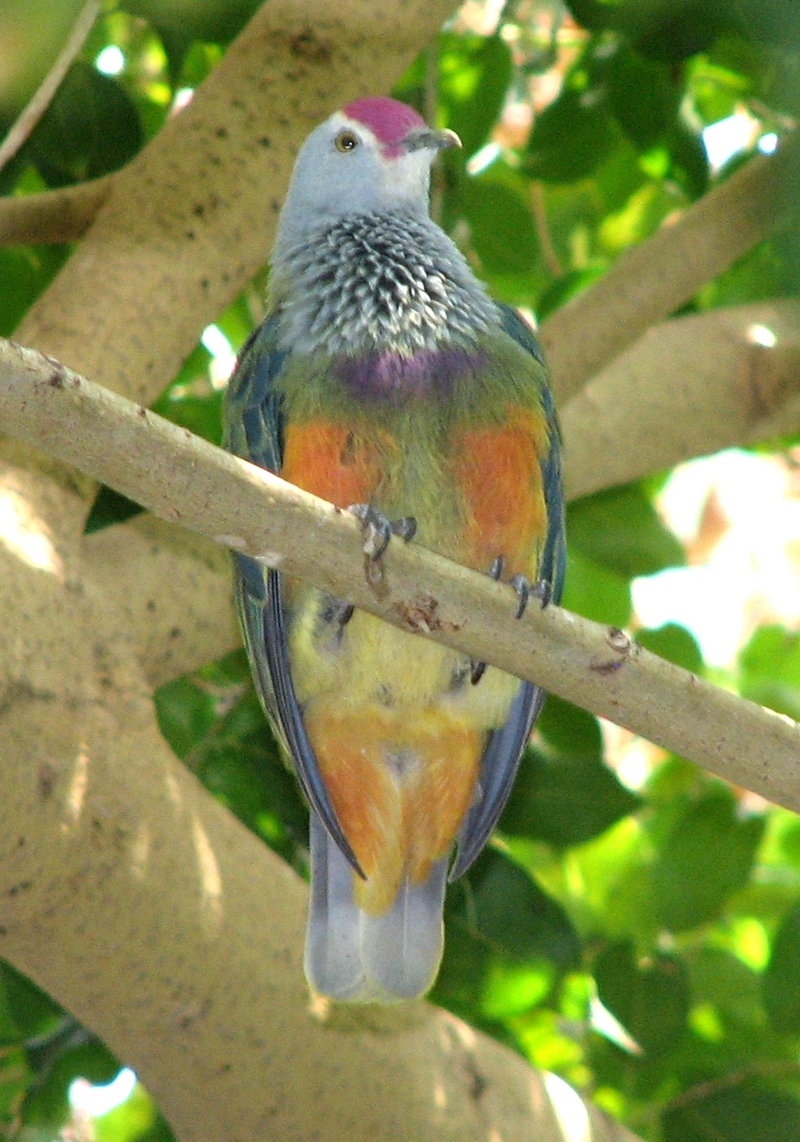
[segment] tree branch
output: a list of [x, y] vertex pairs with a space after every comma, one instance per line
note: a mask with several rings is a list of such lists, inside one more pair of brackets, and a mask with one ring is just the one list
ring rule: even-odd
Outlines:
[[77, 185], [35, 194], [0, 198], [0, 245], [70, 242], [80, 239], [86, 232], [110, 193], [113, 174]]
[[454, 564], [414, 544], [391, 544], [377, 572], [362, 557], [359, 525], [352, 516], [219, 449], [151, 413], [82, 378], [33, 350], [3, 342], [0, 354], [0, 425], [109, 484], [161, 516], [318, 586], [410, 632], [429, 637], [535, 683], [780, 804], [800, 811], [800, 726], [707, 683], [632, 644], [621, 631], [589, 622], [553, 606], [543, 610], [531, 606], [522, 620], [516, 621], [512, 588]]
[[745, 445], [800, 429], [800, 300], [786, 299], [717, 310], [676, 319], [655, 327], [596, 377], [560, 413], [567, 460], [565, 476], [568, 496], [574, 498], [667, 468], [681, 461], [736, 445]]
[[784, 137], [775, 156], [758, 156], [687, 209], [676, 221], [664, 225], [646, 241], [625, 251], [602, 279], [546, 319], [541, 326], [540, 338], [548, 358], [557, 404], [562, 405], [584, 384], [651, 327], [691, 299], [700, 287], [717, 276], [757, 243], [784, 226], [797, 212], [797, 188], [800, 159], [800, 131]]
[[[663, 469], [695, 455], [796, 431], [800, 425], [800, 302], [788, 299], [726, 309], [675, 320], [656, 327], [565, 406], [561, 418], [565, 449], [565, 481], [568, 500]], [[117, 589], [142, 649], [144, 669], [157, 685], [229, 651], [234, 625], [220, 610], [220, 600], [228, 595], [230, 578], [226, 559], [212, 556], [214, 548], [155, 522], [138, 520], [86, 539], [86, 573], [103, 576], [103, 589]], [[766, 329], [777, 338], [772, 349], [753, 341], [753, 330], [763, 338]], [[103, 552], [97, 571], [93, 570], [95, 549]], [[123, 544], [124, 558], [114, 554], [114, 543]], [[128, 528], [137, 531], [136, 538], [127, 537]]]

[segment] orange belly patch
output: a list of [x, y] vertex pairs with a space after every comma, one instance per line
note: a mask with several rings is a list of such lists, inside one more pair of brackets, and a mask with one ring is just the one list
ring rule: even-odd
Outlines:
[[342, 712], [331, 703], [325, 708], [306, 712], [306, 724], [334, 810], [367, 879], [354, 876], [355, 901], [364, 911], [377, 916], [388, 910], [405, 878], [413, 885], [425, 882], [433, 863], [449, 853], [473, 796], [485, 735], [444, 710], [432, 708], [408, 714], [375, 706]]
[[281, 476], [309, 492], [344, 508], [352, 504], [368, 501], [380, 484], [386, 459], [397, 447], [389, 434], [372, 430], [368, 439], [364, 434], [330, 422], [316, 421], [289, 426], [287, 430]]
[[463, 560], [478, 570], [487, 570], [498, 554], [505, 557], [504, 577], [515, 574], [536, 575], [536, 554], [548, 528], [540, 459], [550, 445], [545, 417], [526, 409], [514, 408], [505, 424], [468, 430], [460, 434], [454, 442], [452, 462], [456, 481], [466, 504], [468, 517]]

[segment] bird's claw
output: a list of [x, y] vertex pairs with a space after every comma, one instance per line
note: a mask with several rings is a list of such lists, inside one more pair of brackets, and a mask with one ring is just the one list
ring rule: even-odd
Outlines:
[[[478, 685], [485, 672], [487, 664], [483, 661], [473, 659], [471, 662], [470, 680], [472, 685]], [[505, 561], [503, 556], [499, 555], [493, 560], [487, 573], [490, 578], [495, 581], [499, 581], [501, 577]]]
[[[531, 596], [540, 600], [543, 610], [549, 603], [552, 596], [552, 586], [549, 580], [541, 579], [533, 584], [523, 575], [517, 573], [508, 581], [517, 594], [519, 602], [515, 617], [520, 620], [525, 612]], [[486, 663], [478, 660], [472, 660], [470, 678], [473, 685], [478, 684], [486, 669]], [[496, 581], [501, 578], [504, 564], [504, 556], [498, 556], [493, 561], [488, 572], [489, 577]]]
[[541, 609], [545, 609], [551, 601], [552, 597], [552, 584], [550, 580], [546, 579], [540, 579], [530, 586], [530, 594], [539, 600], [541, 604]]
[[357, 503], [349, 506], [347, 510], [361, 521], [364, 534], [363, 552], [374, 562], [378, 561], [386, 550], [393, 534], [407, 542], [412, 539], [416, 531], [417, 523], [413, 517], [404, 517], [391, 521], [381, 512], [368, 503]]
[[520, 619], [525, 612], [530, 598], [534, 597], [540, 601], [542, 610], [547, 607], [552, 597], [552, 583], [546, 579], [539, 579], [533, 584], [524, 576], [519, 574], [512, 577], [509, 582], [518, 595], [519, 603], [515, 618]]
[[519, 602], [515, 617], [519, 619], [524, 615], [532, 590], [530, 582], [525, 576], [518, 574], [511, 577], [510, 584], [517, 594]]

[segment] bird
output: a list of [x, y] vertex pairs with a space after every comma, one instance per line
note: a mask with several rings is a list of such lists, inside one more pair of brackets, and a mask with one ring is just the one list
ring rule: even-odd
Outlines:
[[[417, 110], [384, 95], [356, 99], [314, 129], [299, 150], [278, 224], [271, 260], [265, 319], [245, 343], [226, 393], [224, 443], [230, 451], [359, 517], [370, 558], [379, 561], [387, 543], [411, 539], [465, 566], [514, 583], [522, 612], [531, 591], [545, 603], [561, 598], [564, 563], [564, 518], [558, 426], [542, 352], [530, 327], [515, 310], [492, 299], [455, 243], [429, 216], [429, 171], [438, 153], [461, 144], [454, 131], [430, 128]], [[291, 579], [241, 553], [234, 553], [236, 601], [255, 687], [310, 808], [310, 895], [304, 965], [311, 992], [342, 1003], [392, 1003], [424, 996], [437, 976], [443, 950], [444, 890], [474, 862], [497, 822], [545, 695], [539, 688], [446, 647], [404, 632], [316, 587]]]

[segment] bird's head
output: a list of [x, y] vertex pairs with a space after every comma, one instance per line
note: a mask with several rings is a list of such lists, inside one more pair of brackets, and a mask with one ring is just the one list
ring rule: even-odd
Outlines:
[[462, 145], [453, 131], [430, 129], [415, 109], [382, 95], [354, 101], [333, 115], [310, 134], [298, 154], [279, 225], [277, 246], [295, 245], [313, 232], [351, 214], [404, 211], [418, 215], [427, 213], [430, 166], [439, 151]]

